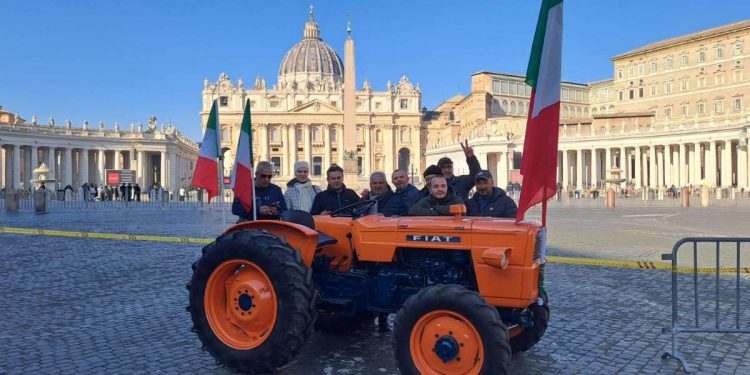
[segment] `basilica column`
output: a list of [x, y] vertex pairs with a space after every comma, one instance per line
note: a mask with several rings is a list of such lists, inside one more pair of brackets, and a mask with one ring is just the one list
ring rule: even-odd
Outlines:
[[497, 165], [498, 177], [497, 186], [503, 189], [506, 189], [508, 182], [508, 156], [507, 148], [505, 151], [499, 152]]
[[99, 149], [97, 159], [98, 157], [98, 165], [97, 182], [100, 186], [105, 184], [106, 182], [105, 169], [105, 150], [103, 149]]
[[686, 143], [679, 143], [679, 158], [678, 156], [679, 163], [679, 170], [678, 168], [679, 176], [679, 187], [685, 186], [687, 184], [686, 159]]
[[122, 169], [121, 157], [120, 152], [119, 150], [115, 150], [113, 153], [114, 157], [114, 169], [118, 169], [116, 170]]
[[642, 150], [640, 146], [636, 146], [634, 151], [635, 155], [635, 187], [640, 188], [643, 186], [641, 178], [642, 160]]
[[87, 149], [79, 149], [79, 179], [80, 184], [89, 182], [89, 157]]
[[591, 180], [590, 180], [592, 189], [593, 188], [597, 188], [599, 179], [598, 178], [598, 158], [597, 149], [592, 147], [591, 152], [591, 167], [590, 172], [591, 176]]
[[56, 172], [56, 168], [55, 147], [53, 146], [49, 146], [51, 147], [48, 147], [47, 159], [46, 164], [50, 170], [50, 173], [48, 174], [48, 178], [57, 181]]
[[582, 190], [583, 188], [583, 155], [582, 148], [581, 150], [580, 148], [576, 150], [576, 188]]
[[285, 149], [287, 152], [287, 165], [285, 170], [283, 174], [290, 177], [294, 176], [293, 166], [296, 158], [296, 149], [297, 145], [296, 134], [296, 125], [290, 123], [286, 124], [287, 128], [287, 138], [285, 142], [287, 146]]
[[664, 184], [670, 188], [673, 183], [673, 173], [672, 175], [673, 167], [672, 169], [671, 146], [669, 145], [664, 145], [663, 155], [664, 161]]
[[310, 164], [310, 168], [312, 168], [312, 161], [311, 138], [312, 134], [311, 129], [311, 124], [307, 123], [303, 125], [304, 146], [305, 154], [305, 160]]
[[747, 190], [748, 186], [747, 153], [747, 146], [741, 146], [743, 143], [747, 145], [746, 139], [739, 139], [737, 146], [737, 185], [739, 189], [744, 188]]
[[569, 186], [570, 177], [570, 173], [568, 155], [568, 150], [564, 149], [563, 151], [562, 149], [562, 160], [563, 170], [562, 181], [563, 189], [567, 189]]
[[137, 163], [136, 178], [136, 182], [142, 187], [146, 187], [145, 174], [145, 152], [139, 149], [137, 157], [138, 159]]
[[[611, 168], [612, 163], [611, 162], [611, 149], [608, 147], [604, 149], [605, 159], [604, 173], [605, 173], [604, 179], [606, 179], [610, 177], [608, 173]], [[612, 184], [608, 183], [607, 182], [606, 187], [610, 187], [611, 185]]]
[[72, 148], [67, 147], [62, 149], [61, 166], [63, 170], [64, 176], [63, 182], [60, 185], [64, 187], [67, 185], [73, 185], [73, 167]]
[[[166, 152], [161, 150], [160, 155], [160, 172], [159, 176], [160, 178], [159, 183], [160, 187], [164, 188], [166, 184]], [[223, 164], [218, 167], [223, 168]], [[223, 169], [221, 172], [223, 173]]]
[[[264, 123], [259, 125], [259, 138], [258, 143], [260, 146], [260, 150], [259, 161], [271, 161], [268, 153], [268, 146], [269, 142], [268, 129], [269, 125]], [[255, 166], [255, 161], [253, 161], [253, 162]]]
[[369, 177], [372, 171], [371, 165], [372, 161], [371, 150], [371, 138], [370, 134], [371, 130], [370, 126], [368, 124], [364, 124], [360, 130], [364, 133], [363, 136], [365, 147], [365, 152], [362, 164], [363, 164], [363, 171], [364, 175]]
[[731, 152], [731, 140], [727, 140], [723, 142], [721, 153], [721, 187], [728, 187], [732, 185], [732, 173]]
[[709, 141], [707, 150], [706, 151], [707, 155], [706, 171], [706, 179], [709, 186], [716, 186], [717, 165], [716, 158], [716, 146], [715, 141]]
[[12, 145], [13, 148], [12, 159], [13, 170], [12, 175], [13, 176], [12, 181], [8, 185], [16, 189], [20, 188], [21, 176], [21, 160], [20, 145]]
[[694, 172], [693, 185], [699, 185], [701, 181], [702, 177], [701, 172], [701, 160], [702, 160], [701, 156], [702, 152], [701, 147], [701, 143], [694, 143], [694, 155], [693, 153], [694, 160]]
[[663, 149], [661, 150], [657, 150], [656, 156], [657, 158], [657, 170], [656, 172], [657, 186], [661, 186], [666, 184], [664, 178], [665, 165], [664, 164], [664, 151]]
[[649, 185], [652, 189], [658, 187], [656, 179], [656, 146], [652, 144], [650, 147], [649, 156]]
[[686, 145], [686, 176], [685, 180], [687, 185], [693, 184], [695, 179], [694, 170], [695, 170], [694, 165], [694, 148], [690, 147]]
[[[331, 166], [331, 153], [332, 147], [330, 137], [330, 128], [331, 124], [322, 124], [323, 130], [323, 146], [324, 144], [323, 151], [324, 149], [321, 168], [321, 175], [325, 176], [326, 169]], [[313, 168], [312, 164], [310, 168]], [[312, 175], [312, 169], [311, 172]]]

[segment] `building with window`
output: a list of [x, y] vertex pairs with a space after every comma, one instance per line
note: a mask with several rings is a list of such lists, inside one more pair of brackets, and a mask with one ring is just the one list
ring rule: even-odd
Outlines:
[[[750, 19], [654, 43], [611, 57], [614, 78], [586, 84], [562, 82], [558, 174], [558, 181], [567, 187], [578, 189], [602, 187], [612, 168], [618, 168], [624, 181], [617, 187], [652, 188], [706, 184], [710, 186], [750, 188], [750, 164], [747, 147], [750, 124], [750, 83], [748, 79], [750, 60]], [[426, 116], [424, 139], [426, 164], [432, 164], [445, 154], [461, 161], [462, 152], [458, 140], [469, 139], [480, 159], [495, 175], [500, 186], [522, 179], [518, 170], [522, 155], [530, 89], [523, 84], [524, 77], [511, 74], [480, 72], [472, 75], [471, 95], [452, 97]]]
[[[202, 93], [202, 123], [204, 127], [214, 97], [219, 99], [219, 116], [222, 150], [225, 157], [224, 174], [231, 173], [245, 102], [249, 99], [252, 115], [254, 161], [267, 160], [274, 165], [278, 183], [290, 179], [294, 176], [293, 165], [298, 159], [310, 162], [313, 182], [325, 185], [325, 171], [333, 163], [344, 166], [344, 64], [334, 48], [324, 42], [311, 8], [301, 41], [292, 47], [282, 59], [276, 83], [268, 86], [264, 78], [258, 76], [248, 88], [243, 80], [232, 81], [227, 74], [221, 74], [217, 82], [205, 81]], [[412, 84], [405, 75], [395, 84], [386, 82], [384, 91], [376, 91], [367, 80], [355, 93], [356, 119], [356, 155], [360, 181], [366, 186], [370, 172], [381, 171], [389, 173], [396, 168], [418, 168], [422, 152], [420, 138], [421, 112], [421, 93], [419, 85]]]

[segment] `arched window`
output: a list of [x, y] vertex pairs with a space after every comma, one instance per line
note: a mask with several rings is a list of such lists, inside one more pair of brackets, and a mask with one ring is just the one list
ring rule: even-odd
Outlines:
[[321, 140], [321, 134], [320, 127], [318, 126], [314, 126], [312, 131], [313, 139], [316, 142], [320, 142]]
[[597, 108], [593, 108], [591, 112], [593, 114], [591, 115], [596, 115], [598, 111]]
[[570, 117], [570, 114], [569, 107], [565, 106], [564, 109], [563, 113], [563, 117], [566, 118]]
[[502, 103], [501, 107], [505, 115], [506, 114], [508, 113], [508, 104], [507, 100], [503, 100]]
[[584, 112], [584, 117], [589, 117], [589, 110], [588, 108], [584, 108], [583, 114]]
[[231, 132], [230, 127], [226, 125], [222, 125], [221, 128], [221, 139], [222, 143], [227, 143], [231, 142]]
[[581, 118], [582, 116], [582, 108], [578, 107], [576, 110], [576, 114], [577, 118]]
[[337, 142], [337, 131], [335, 128], [330, 130], [330, 142]]
[[377, 143], [381, 143], [382, 141], [382, 132], [379, 128], [377, 131], [376, 129], [376, 141]]
[[524, 102], [520, 102], [519, 105], [519, 113], [523, 115], [527, 114], [526, 111], [527, 111], [526, 107], [526, 103]]
[[517, 106], [515, 101], [512, 101], [510, 104], [510, 113], [512, 114], [516, 114], [517, 112]]

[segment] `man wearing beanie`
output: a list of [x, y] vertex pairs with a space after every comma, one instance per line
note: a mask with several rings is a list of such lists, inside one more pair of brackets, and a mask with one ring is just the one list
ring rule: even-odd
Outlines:
[[431, 165], [427, 167], [423, 173], [423, 175], [425, 182], [425, 186], [421, 189], [420, 194], [422, 198], [426, 197], [430, 195], [429, 185], [432, 178], [438, 176], [442, 176], [442, 172], [440, 168], [436, 165]]
[[448, 182], [448, 185], [452, 188], [456, 195], [466, 201], [468, 200], [468, 193], [474, 186], [474, 176], [481, 171], [480, 163], [474, 154], [473, 149], [468, 143], [466, 139], [465, 144], [461, 142], [461, 146], [466, 157], [466, 161], [469, 167], [469, 175], [454, 176], [453, 171], [453, 163], [451, 159], [447, 157], [444, 157], [439, 160], [437, 165], [440, 167], [442, 174]]
[[287, 183], [287, 188], [284, 194], [285, 201], [288, 209], [293, 210], [300, 210], [310, 212], [316, 195], [321, 191], [320, 186], [313, 185], [309, 177], [309, 163], [306, 161], [298, 161], [294, 163], [294, 169], [295, 177]]

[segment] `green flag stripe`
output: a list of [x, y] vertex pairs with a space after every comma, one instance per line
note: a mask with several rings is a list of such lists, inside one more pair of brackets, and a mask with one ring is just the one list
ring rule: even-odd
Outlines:
[[216, 130], [216, 101], [214, 101], [211, 107], [206, 127], [208, 128], [206, 129], [211, 129]]
[[251, 124], [251, 120], [250, 101], [248, 98], [246, 101], [245, 108], [242, 125], [241, 132], [247, 132], [249, 139], [249, 143], [248, 147], [249, 147], [250, 162], [251, 168], [254, 164], [253, 145], [253, 136]]
[[548, 16], [550, 9], [560, 4], [564, 0], [543, 0], [535, 33], [530, 57], [525, 80], [527, 84], [535, 88], [537, 84], [539, 70], [539, 66], [542, 54]]

